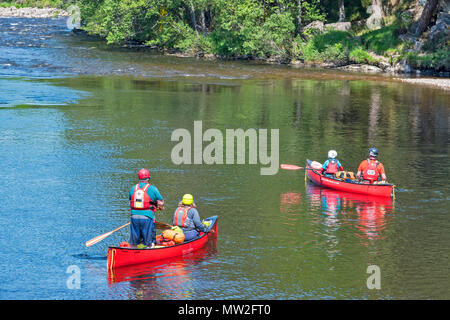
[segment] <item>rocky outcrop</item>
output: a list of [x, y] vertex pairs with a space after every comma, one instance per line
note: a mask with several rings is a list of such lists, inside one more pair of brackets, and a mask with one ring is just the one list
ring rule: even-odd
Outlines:
[[430, 28], [429, 39], [432, 40], [436, 37], [438, 36], [445, 35], [449, 35], [450, 33], [450, 13], [445, 12], [441, 12], [437, 14], [436, 24]]
[[329, 29], [340, 31], [350, 31], [351, 25], [351, 23], [349, 22], [337, 22], [335, 23], [325, 24], [324, 27], [326, 30]]
[[321, 21], [314, 21], [303, 27], [303, 32], [307, 31], [308, 30], [312, 31], [316, 33], [318, 32], [322, 32], [332, 29], [330, 30], [346, 31], [350, 31], [351, 26], [351, 22], [340, 22], [325, 24]]
[[14, 17], [37, 18], [52, 18], [60, 16], [70, 16], [67, 12], [61, 9], [51, 8], [17, 8], [13, 6], [9, 7], [0, 7], [0, 17]]
[[303, 27], [303, 29], [302, 30], [305, 35], [310, 34], [315, 34], [325, 31], [324, 24], [322, 21], [314, 21]]

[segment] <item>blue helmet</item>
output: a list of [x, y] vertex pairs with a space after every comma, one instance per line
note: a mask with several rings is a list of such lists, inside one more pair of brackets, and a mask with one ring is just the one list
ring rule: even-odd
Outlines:
[[377, 157], [378, 156], [378, 152], [377, 148], [370, 148], [369, 151], [369, 156]]

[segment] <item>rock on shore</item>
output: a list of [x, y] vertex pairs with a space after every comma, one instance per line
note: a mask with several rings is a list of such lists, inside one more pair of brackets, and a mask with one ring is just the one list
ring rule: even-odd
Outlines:
[[12, 6], [10, 7], [0, 7], [0, 17], [15, 17], [38, 18], [51, 18], [61, 16], [69, 16], [69, 13], [61, 9], [51, 8], [34, 8], [30, 7], [24, 8], [17, 8]]

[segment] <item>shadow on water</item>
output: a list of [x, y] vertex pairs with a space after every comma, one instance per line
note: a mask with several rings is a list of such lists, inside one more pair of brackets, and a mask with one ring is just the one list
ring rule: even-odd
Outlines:
[[107, 260], [107, 256], [99, 256], [91, 255], [84, 253], [79, 253], [81, 254], [77, 254], [71, 255], [71, 256], [78, 259], [95, 260]]

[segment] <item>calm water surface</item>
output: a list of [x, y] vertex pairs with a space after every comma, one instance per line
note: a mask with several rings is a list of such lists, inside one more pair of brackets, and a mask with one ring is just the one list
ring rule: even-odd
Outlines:
[[[212, 62], [186, 58], [162, 57], [149, 51], [106, 48], [101, 42], [74, 35], [65, 29], [65, 20], [0, 18], [0, 163], [2, 175], [0, 186], [0, 299], [449, 299], [449, 148], [450, 94], [444, 91], [399, 83], [389, 78], [302, 70], [286, 67], [234, 62]], [[270, 176], [260, 176], [261, 165], [175, 165], [171, 159], [171, 133], [178, 128], [193, 130], [194, 120], [202, 120], [204, 129], [280, 129], [280, 163], [303, 165], [307, 158], [323, 162], [329, 149], [336, 149], [346, 170], [355, 171], [371, 146], [378, 147], [389, 181], [396, 184], [396, 199], [381, 199], [318, 188], [305, 182], [303, 171], [282, 171]], [[219, 214], [218, 239], [203, 250], [187, 256], [107, 273], [106, 267], [106, 248], [129, 237], [126, 229], [89, 248], [84, 247], [85, 241], [124, 224], [129, 220], [128, 191], [141, 167], [151, 168], [152, 180], [166, 199], [166, 210], [158, 215], [158, 220], [170, 222], [173, 211], [184, 193], [193, 193], [202, 217]], [[381, 271], [381, 290], [369, 290], [366, 285], [369, 265], [378, 265]], [[69, 266], [77, 266], [81, 272], [81, 289], [68, 289]]]

